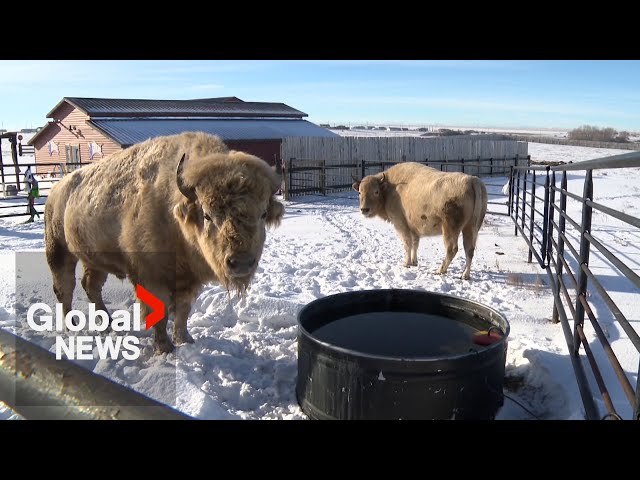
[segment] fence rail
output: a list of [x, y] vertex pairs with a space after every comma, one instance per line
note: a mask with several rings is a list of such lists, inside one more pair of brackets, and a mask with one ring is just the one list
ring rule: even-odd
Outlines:
[[[633, 412], [632, 418], [640, 421], [640, 361], [638, 366], [635, 391], [608, 339], [600, 319], [606, 314], [613, 318], [625, 333], [636, 351], [640, 354], [640, 336], [605, 287], [602, 278], [589, 266], [592, 253], [596, 252], [605, 258], [635, 295], [640, 291], [640, 277], [634, 270], [592, 233], [593, 211], [621, 221], [640, 230], [640, 218], [594, 202], [594, 183], [593, 172], [602, 169], [614, 169], [640, 167], [640, 151], [627, 154], [552, 167], [515, 166], [510, 177], [510, 213], [515, 225], [515, 234], [520, 233], [529, 247], [528, 261], [535, 257], [539, 265], [545, 269], [550, 280], [554, 298], [552, 321], [561, 323], [587, 418], [620, 418], [603, 375], [604, 368], [611, 368]], [[608, 367], [599, 363], [585, 334], [585, 315], [608, 362]], [[604, 416], [600, 415], [583, 365], [581, 352], [583, 352], [606, 411]], [[569, 171], [585, 171], [581, 195], [568, 191], [568, 175]], [[568, 199], [580, 204], [580, 219], [573, 218], [567, 209]], [[598, 309], [593, 306], [599, 300]], [[536, 181], [543, 177], [545, 182]]]
[[[284, 199], [289, 200], [293, 197], [313, 193], [325, 195], [331, 192], [345, 191], [351, 189], [354, 177], [361, 179], [365, 176], [381, 172], [392, 166], [403, 162], [393, 161], [371, 161], [363, 160], [338, 164], [331, 164], [324, 160], [289, 158], [283, 170], [284, 178]], [[521, 157], [517, 156], [510, 158], [460, 159], [448, 161], [434, 161], [427, 159], [416, 162], [447, 172], [453, 172], [457, 171], [479, 176], [491, 176], [496, 175], [509, 176], [514, 166], [529, 164], [530, 156]], [[489, 196], [501, 196], [500, 194], [490, 193]]]
[[[6, 204], [0, 206], [0, 218], [27, 216], [31, 215], [27, 196], [19, 193], [24, 182], [24, 179], [21, 180], [21, 172], [16, 173], [14, 172], [8, 173], [3, 170], [3, 174], [0, 183], [0, 200], [6, 201]], [[21, 163], [17, 166], [25, 168], [32, 167], [37, 172], [37, 167], [57, 167], [56, 176], [50, 176], [39, 181], [39, 189], [40, 195], [37, 204], [35, 200], [33, 206], [37, 215], [43, 215], [43, 210], [36, 207], [44, 207], [44, 200], [49, 197], [47, 194], [60, 179], [67, 173], [90, 163], [67, 164], [61, 163], [32, 163]], [[8, 209], [18, 209], [22, 207], [26, 208], [22, 213], [10, 211], [10, 213], [2, 213]], [[10, 194], [8, 186], [15, 186], [15, 189]], [[16, 168], [12, 165], [3, 167], [6, 169], [12, 168]]]

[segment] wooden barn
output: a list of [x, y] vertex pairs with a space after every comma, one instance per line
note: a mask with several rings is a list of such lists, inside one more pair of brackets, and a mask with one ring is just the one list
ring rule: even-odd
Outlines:
[[[28, 143], [34, 146], [36, 163], [63, 163], [69, 171], [77, 164], [94, 161], [135, 144], [157, 136], [177, 134], [186, 131], [202, 131], [220, 136], [231, 149], [244, 151], [258, 156], [273, 165], [280, 161], [280, 147], [283, 137], [335, 137], [335, 134], [304, 119], [307, 114], [282, 103], [260, 102], [246, 102], [236, 97], [224, 97], [188, 100], [149, 100], [64, 97], [46, 116], [51, 119]], [[53, 172], [55, 167], [37, 167], [37, 173]]]

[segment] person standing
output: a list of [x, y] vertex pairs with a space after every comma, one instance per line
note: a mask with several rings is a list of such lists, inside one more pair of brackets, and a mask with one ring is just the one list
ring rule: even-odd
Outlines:
[[36, 210], [34, 206], [34, 202], [36, 198], [39, 198], [39, 186], [37, 180], [31, 171], [30, 165], [25, 172], [24, 177], [27, 185], [28, 205], [28, 214], [30, 215], [30, 219], [25, 223], [30, 223], [34, 221], [34, 216], [37, 215], [39, 219], [40, 217], [39, 213]]

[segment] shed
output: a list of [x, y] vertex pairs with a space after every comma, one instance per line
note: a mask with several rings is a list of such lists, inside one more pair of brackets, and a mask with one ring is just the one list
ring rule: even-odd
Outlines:
[[[34, 146], [36, 163], [64, 163], [71, 169], [75, 164], [94, 161], [135, 144], [157, 136], [177, 134], [186, 131], [201, 131], [220, 136], [229, 148], [253, 154], [273, 165], [280, 161], [280, 145], [284, 137], [334, 137], [338, 135], [303, 119], [309, 115], [283, 103], [261, 102], [246, 102], [236, 97], [222, 97], [186, 100], [155, 100], [65, 97], [46, 116], [51, 119], [28, 143]], [[50, 172], [54, 167], [42, 167], [38, 168], [38, 173]]]

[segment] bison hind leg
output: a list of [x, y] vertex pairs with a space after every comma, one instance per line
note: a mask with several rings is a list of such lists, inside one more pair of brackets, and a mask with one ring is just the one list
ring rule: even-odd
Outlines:
[[440, 268], [437, 273], [442, 274], [446, 273], [448, 268], [458, 251], [458, 241], [461, 230], [453, 228], [447, 224], [443, 224], [443, 238], [446, 251], [445, 258]]
[[89, 301], [95, 304], [97, 309], [105, 311], [109, 318], [109, 326], [105, 331], [107, 334], [111, 329], [110, 324], [111, 320], [111, 316], [103, 300], [102, 293], [102, 289], [108, 277], [108, 273], [100, 270], [94, 269], [83, 263], [84, 273], [81, 282], [81, 284], [87, 295]]
[[464, 280], [470, 280], [470, 274], [471, 264], [474, 256], [478, 233], [473, 225], [469, 224], [463, 229], [463, 243], [466, 256], [466, 262], [465, 269], [460, 277]]
[[[71, 309], [76, 280], [75, 275], [75, 271], [78, 260], [77, 257], [70, 252], [67, 247], [55, 241], [53, 244], [47, 244], [46, 253], [47, 262], [52, 273], [53, 289], [59, 303], [63, 304], [63, 313], [66, 315]], [[77, 324], [77, 318], [72, 320]]]

